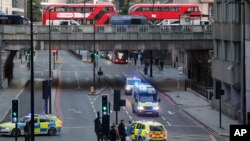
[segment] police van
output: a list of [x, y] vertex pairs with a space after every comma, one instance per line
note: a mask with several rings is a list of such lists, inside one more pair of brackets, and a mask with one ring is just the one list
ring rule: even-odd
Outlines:
[[125, 89], [125, 93], [126, 95], [130, 94], [131, 96], [133, 87], [135, 84], [140, 84], [141, 83], [141, 79], [137, 77], [127, 77], [126, 80]]
[[157, 99], [157, 92], [155, 88], [149, 84], [147, 83], [142, 83], [140, 84], [134, 85], [132, 92], [132, 111], [138, 115], [144, 115], [142, 114], [151, 115], [159, 116], [159, 105], [160, 99]]

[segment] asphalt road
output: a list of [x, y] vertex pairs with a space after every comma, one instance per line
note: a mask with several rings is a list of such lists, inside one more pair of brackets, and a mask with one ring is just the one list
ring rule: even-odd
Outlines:
[[[94, 124], [93, 122], [96, 117], [96, 112], [100, 110], [101, 98], [100, 94], [108, 94], [112, 109], [113, 105], [113, 90], [118, 89], [122, 91], [122, 99], [126, 99], [126, 106], [121, 108], [121, 110], [118, 114], [118, 120], [124, 119], [126, 124], [128, 120], [153, 120], [162, 123], [168, 131], [168, 138], [172, 141], [214, 141], [219, 140], [223, 141], [223, 138], [218, 136], [187, 115], [165, 95], [159, 93], [159, 98], [161, 99], [160, 106], [160, 117], [140, 117], [131, 112], [131, 96], [124, 95], [124, 87], [125, 77], [133, 75], [140, 76], [130, 64], [114, 64], [107, 60], [99, 58], [98, 61], [98, 67], [102, 68], [104, 74], [101, 78], [101, 83], [96, 83], [98, 90], [102, 90], [99, 95], [90, 95], [89, 88], [94, 84], [92, 83], [93, 77], [93, 65], [79, 60], [67, 52], [61, 50], [59, 54], [62, 60], [62, 64], [56, 64], [56, 68], [57, 70], [55, 74], [58, 79], [58, 85], [53, 87], [59, 91], [55, 97], [59, 99], [56, 104], [57, 114], [64, 122], [64, 128], [62, 133], [56, 136], [51, 137], [49, 136], [36, 136], [35, 140], [39, 141], [43, 141], [47, 140], [52, 141], [92, 141], [97, 140], [94, 131]], [[42, 51], [37, 54], [35, 69], [35, 75], [37, 82], [42, 79], [48, 79], [48, 54]], [[22, 110], [22, 116], [29, 112], [29, 99], [26, 93], [27, 88], [20, 97], [21, 102], [27, 104], [25, 105], [21, 104]], [[43, 112], [43, 102], [41, 99], [41, 90], [37, 84], [36, 91], [37, 95], [36, 100], [36, 112]], [[115, 113], [111, 110], [110, 119], [110, 123], [115, 123], [116, 121]], [[14, 137], [4, 137], [0, 136], [0, 141], [12, 141]], [[24, 140], [21, 136], [19, 139]], [[10, 120], [7, 117], [6, 120]]]

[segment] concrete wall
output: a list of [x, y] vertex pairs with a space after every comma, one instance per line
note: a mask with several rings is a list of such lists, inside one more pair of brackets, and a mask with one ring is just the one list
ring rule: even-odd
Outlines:
[[[157, 50], [180, 49], [184, 50], [187, 49], [212, 49], [212, 36], [211, 29], [206, 29], [201, 26], [177, 26], [173, 27], [147, 26], [100, 26], [96, 27], [95, 33], [93, 26], [86, 26], [78, 27], [78, 29], [68, 26], [60, 27], [52, 26], [50, 33], [47, 26], [34, 26], [34, 33], [33, 37], [34, 41], [38, 44], [38, 49], [48, 49], [48, 45], [50, 41], [54, 48], [65, 50], [72, 49], [92, 49], [94, 45], [98, 48], [102, 50], [113, 49], [142, 49], [146, 50], [150, 49]], [[23, 49], [28, 47], [30, 43], [30, 30], [29, 26], [0, 26], [0, 34], [2, 31], [4, 45], [4, 49], [9, 50], [18, 50]]]

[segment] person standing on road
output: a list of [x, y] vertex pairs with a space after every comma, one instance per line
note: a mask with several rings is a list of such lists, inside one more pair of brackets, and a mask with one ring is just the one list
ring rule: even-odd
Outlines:
[[121, 141], [126, 141], [126, 131], [124, 123], [124, 120], [121, 120], [119, 125], [118, 126], [119, 133]]
[[143, 55], [141, 53], [140, 60], [141, 66], [143, 63]]
[[100, 118], [97, 117], [94, 121], [95, 127], [95, 132], [97, 137], [97, 141], [101, 141], [100, 140], [102, 141], [103, 140], [102, 135], [102, 126]]
[[30, 135], [31, 129], [31, 125], [30, 121], [26, 121], [26, 123], [24, 127], [24, 131], [25, 141], [30, 141]]
[[126, 131], [126, 135], [129, 136], [130, 136], [133, 128], [132, 125], [133, 127], [132, 122], [133, 121], [128, 121], [129, 124], [128, 125]]
[[111, 125], [110, 136], [110, 141], [118, 141], [120, 139], [119, 134], [119, 132], [115, 124], [113, 123], [112, 127]]
[[136, 67], [138, 56], [138, 54], [136, 52], [134, 55], [134, 63]]
[[160, 63], [161, 71], [163, 71], [164, 63], [164, 62], [161, 58]]

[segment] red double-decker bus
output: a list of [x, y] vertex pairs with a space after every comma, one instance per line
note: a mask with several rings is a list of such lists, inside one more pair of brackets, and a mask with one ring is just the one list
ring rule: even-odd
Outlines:
[[56, 3], [44, 3], [42, 4], [44, 8], [42, 18], [42, 23], [43, 25], [47, 25], [49, 23], [50, 19], [51, 21], [56, 20], [73, 20], [79, 23], [80, 24], [95, 24], [100, 25], [104, 24], [108, 24], [110, 15], [115, 14], [117, 14], [117, 12], [114, 5], [112, 4], [94, 4], [86, 3], [76, 4]]
[[190, 17], [198, 17], [202, 16], [202, 13], [199, 7], [199, 4], [135, 4], [129, 8], [128, 13], [131, 15], [143, 15], [147, 17], [148, 19], [153, 21], [153, 20], [157, 22], [157, 21], [159, 22], [166, 19], [171, 20], [179, 20], [181, 15], [185, 15], [186, 14], [190, 15]]
[[112, 53], [112, 57], [111, 60], [113, 63], [126, 64], [128, 63], [128, 50], [116, 50], [114, 49]]

